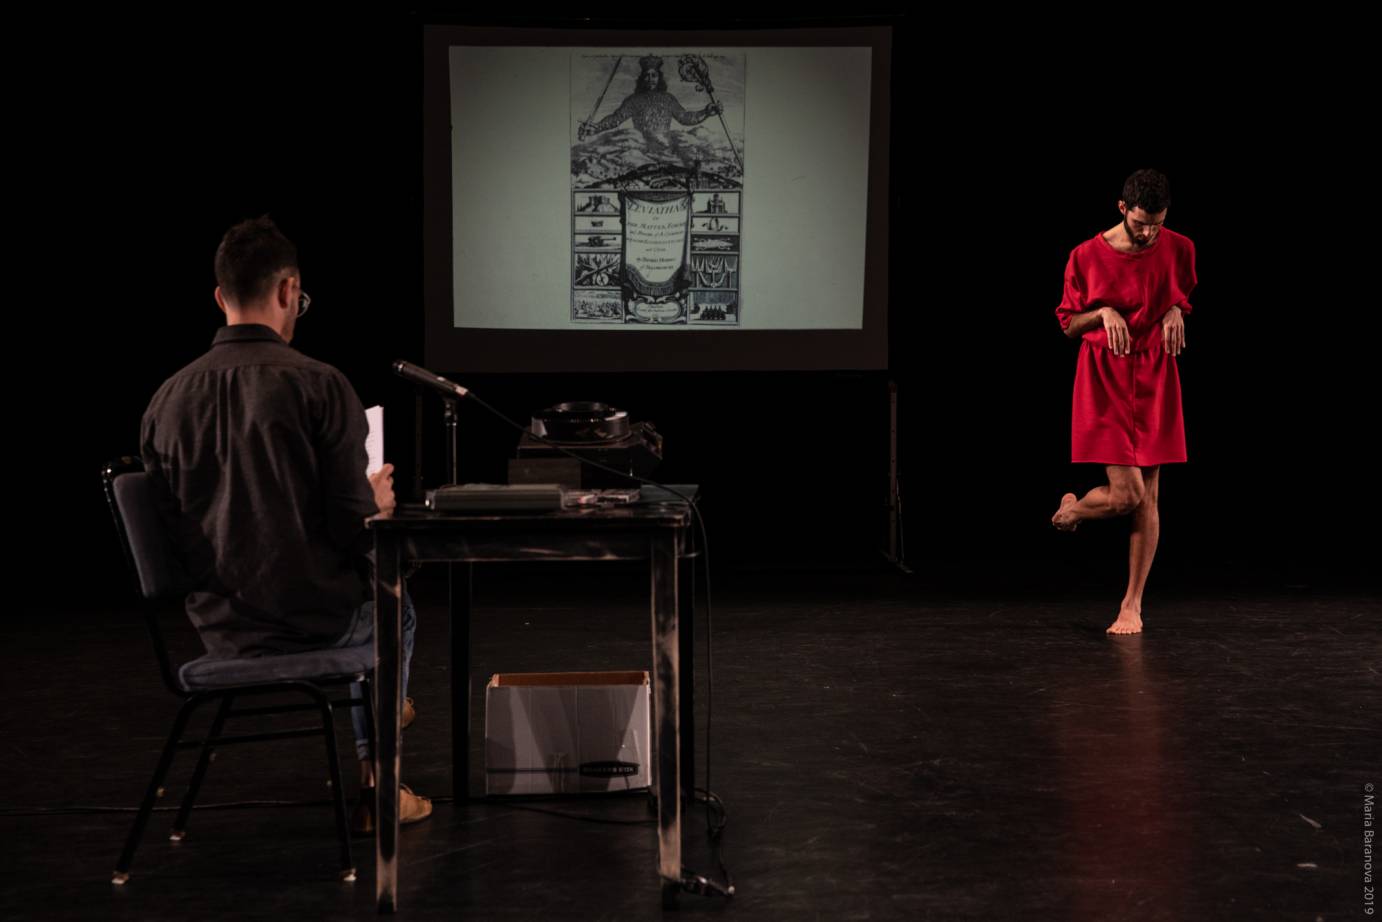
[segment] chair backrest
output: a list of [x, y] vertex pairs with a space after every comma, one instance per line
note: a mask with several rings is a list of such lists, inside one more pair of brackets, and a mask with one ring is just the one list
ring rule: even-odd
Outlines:
[[146, 599], [153, 600], [175, 596], [187, 584], [174, 552], [172, 542], [159, 515], [147, 474], [138, 458], [123, 457], [106, 466], [103, 475], [108, 499], [128, 565], [135, 579], [137, 592]]
[[[136, 593], [150, 602], [174, 598], [186, 589], [188, 584], [173, 548], [172, 540], [160, 518], [148, 476], [138, 458], [122, 457], [103, 467], [102, 473], [105, 490], [126, 562], [134, 580]], [[186, 697], [187, 693], [178, 680], [159, 623], [154, 604], [145, 605], [144, 618], [158, 661], [164, 684], [175, 694]]]

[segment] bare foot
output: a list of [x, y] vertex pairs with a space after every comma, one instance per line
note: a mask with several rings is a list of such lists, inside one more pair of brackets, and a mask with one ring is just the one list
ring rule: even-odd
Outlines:
[[1106, 633], [1119, 634], [1134, 634], [1141, 633], [1143, 626], [1140, 611], [1123, 607], [1120, 611], [1115, 622], [1106, 629]]
[[1073, 532], [1078, 525], [1079, 520], [1071, 510], [1078, 502], [1078, 497], [1072, 493], [1066, 493], [1062, 497], [1059, 509], [1053, 516], [1051, 521], [1054, 527], [1061, 531]]

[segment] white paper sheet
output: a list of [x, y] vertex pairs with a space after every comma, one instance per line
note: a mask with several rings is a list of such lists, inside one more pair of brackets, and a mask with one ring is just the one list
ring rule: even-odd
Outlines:
[[384, 461], [384, 425], [383, 408], [380, 404], [366, 409], [366, 416], [369, 429], [366, 439], [366, 448], [368, 456], [367, 475], [371, 475], [383, 467]]

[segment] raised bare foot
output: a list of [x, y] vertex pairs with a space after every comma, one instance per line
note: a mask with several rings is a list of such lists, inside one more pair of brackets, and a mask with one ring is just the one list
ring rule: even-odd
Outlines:
[[1140, 611], [1124, 607], [1120, 611], [1115, 622], [1106, 629], [1106, 633], [1119, 634], [1131, 634], [1142, 633], [1142, 622]]
[[1059, 530], [1072, 532], [1077, 528], [1079, 520], [1072, 511], [1073, 507], [1078, 503], [1078, 497], [1072, 493], [1067, 493], [1062, 496], [1059, 508], [1052, 518], [1052, 525]]

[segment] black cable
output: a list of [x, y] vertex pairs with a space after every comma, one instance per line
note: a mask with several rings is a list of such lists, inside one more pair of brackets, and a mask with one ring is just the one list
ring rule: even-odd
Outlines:
[[[88, 815], [122, 813], [137, 813], [141, 808], [136, 806], [89, 805], [74, 805], [63, 807], [20, 809], [16, 808], [0, 808], [0, 817], [20, 817], [62, 815]], [[317, 807], [333, 805], [333, 800], [306, 801], [253, 800], [195, 805], [194, 810], [221, 810], [272, 807]], [[181, 808], [172, 805], [160, 806], [151, 807], [152, 812], [172, 812]]]
[[[467, 805], [529, 811], [562, 818], [607, 825], [645, 826], [657, 824], [657, 819], [626, 820], [605, 818], [587, 814], [579, 814], [539, 807], [526, 803], [511, 803], [507, 801], [497, 801], [484, 798], [466, 798], [462, 801]], [[434, 803], [458, 803], [457, 799], [453, 795], [429, 798]]]
[[[65, 807], [31, 808], [0, 807], [0, 817], [29, 817], [63, 815], [87, 815], [137, 813], [141, 808], [137, 806], [93, 805], [71, 805]], [[529, 803], [512, 803], [481, 798], [466, 798], [465, 803], [474, 805], [528, 810], [565, 818], [618, 825], [656, 825], [657, 819], [625, 820], [609, 819], [536, 807]], [[195, 811], [277, 807], [318, 807], [335, 805], [333, 800], [300, 801], [274, 800], [251, 800], [243, 801], [197, 804], [193, 807]], [[157, 805], [151, 808], [151, 812], [172, 812], [181, 808], [171, 805]], [[434, 804], [457, 802], [453, 796], [429, 797]]]
[[[713, 644], [712, 639], [713, 613], [708, 532], [695, 499], [662, 483], [611, 467], [583, 456], [513, 420], [478, 396], [474, 391], [467, 390], [465, 396], [522, 434], [526, 434], [539, 441], [580, 462], [619, 477], [656, 487], [682, 499], [691, 511], [701, 537], [701, 552], [706, 578], [705, 593], [706, 597], [707, 703], [705, 759], [706, 795], [705, 801], [707, 829], [712, 841], [717, 863], [726, 880], [725, 895], [732, 896], [735, 891], [730, 874], [721, 856], [719, 840], [727, 816], [721, 800], [709, 791], [711, 776], [711, 733], [713, 713]], [[711, 799], [720, 806], [722, 818], [718, 826], [712, 817]], [[694, 890], [704, 893], [707, 886], [716, 891], [722, 889], [699, 877], [701, 886]], [[692, 577], [694, 583], [694, 567]]]
[[[465, 398], [473, 401], [522, 434], [526, 434], [540, 442], [554, 448], [578, 461], [617, 476], [657, 487], [683, 499], [695, 511], [700, 522], [695, 500], [688, 496], [666, 485], [641, 476], [620, 470], [582, 456], [575, 453], [563, 445], [548, 438], [532, 432], [531, 428], [518, 423], [485, 401], [472, 391], [468, 391]], [[705, 536], [703, 523], [701, 523], [702, 538]]]
[[[683, 886], [695, 892], [705, 894], [714, 892], [731, 899], [735, 895], [736, 889], [732, 875], [724, 858], [721, 836], [728, 820], [727, 808], [720, 797], [708, 789], [696, 788], [695, 793], [700, 796], [706, 805], [707, 825], [707, 834], [711, 844], [712, 856], [724, 882], [724, 886], [719, 886], [700, 876], [690, 872], [691, 879], [690, 886], [684, 879]], [[719, 815], [718, 823], [712, 820], [712, 810], [718, 811]]]
[[713, 613], [709, 546], [707, 529], [695, 499], [662, 483], [611, 467], [577, 454], [557, 442], [532, 432], [530, 427], [523, 426], [486, 402], [472, 391], [467, 391], [467, 397], [522, 434], [526, 434], [580, 462], [620, 477], [657, 487], [683, 499], [687, 504], [697, 525], [701, 538], [703, 565], [705, 573], [707, 676], [707, 705], [705, 759], [706, 788], [709, 788], [711, 780], [711, 733], [713, 714]]
[[708, 821], [708, 833], [712, 839], [718, 839], [727, 824], [727, 809], [722, 800], [712, 792], [706, 789], [697, 787], [694, 792], [699, 795], [698, 800], [707, 805], [707, 818], [711, 817], [712, 812], [718, 812], [719, 816], [718, 821]]
[[[693, 789], [705, 806], [707, 833], [718, 868], [726, 883], [722, 889], [688, 869], [684, 872], [683, 885], [697, 893], [719, 892], [732, 897], [735, 891], [732, 877], [723, 859], [720, 837], [727, 823], [727, 810], [722, 800], [710, 790], [711, 770], [711, 734], [713, 710], [713, 611], [708, 533], [695, 499], [664, 484], [608, 466], [584, 457], [514, 421], [472, 392], [466, 395], [513, 428], [581, 462], [614, 475], [656, 487], [684, 500], [691, 511], [701, 537], [701, 552], [705, 573], [707, 676], [707, 705], [705, 759], [706, 787]], [[0, 816], [11, 817], [137, 813], [140, 807], [75, 805], [68, 807], [46, 808], [26, 810], [0, 807]], [[467, 803], [530, 811], [563, 818], [608, 825], [654, 825], [656, 819], [622, 820], [570, 813], [528, 805], [466, 798]], [[217, 810], [274, 807], [315, 807], [331, 805], [333, 801], [293, 801], [258, 800], [195, 805], [194, 810]], [[171, 812], [181, 808], [172, 806], [154, 806], [150, 812]], [[432, 803], [456, 803], [455, 797], [431, 797]], [[693, 567], [692, 578], [694, 587], [695, 571]]]
[[[704, 894], [717, 893], [730, 897], [736, 892], [733, 879], [723, 858], [720, 836], [727, 822], [727, 810], [719, 797], [706, 789], [696, 788], [694, 793], [706, 804], [707, 834], [711, 842], [714, 859], [726, 885], [722, 887], [688, 869], [683, 869], [683, 886], [692, 892]], [[540, 813], [555, 817], [605, 825], [632, 826], [657, 825], [657, 819], [626, 820], [571, 813], [532, 805], [467, 797], [466, 804]], [[65, 807], [28, 809], [0, 808], [0, 817], [13, 818], [73, 815], [136, 814], [142, 808], [135, 806], [91, 805], [72, 805]], [[194, 805], [194, 811], [210, 811], [273, 807], [278, 808], [334, 806], [334, 800], [301, 801], [253, 800]], [[165, 813], [180, 810], [176, 805], [152, 806], [150, 813]], [[456, 803], [456, 798], [449, 796], [431, 798], [432, 803]], [[712, 817], [718, 812], [718, 821]]]

